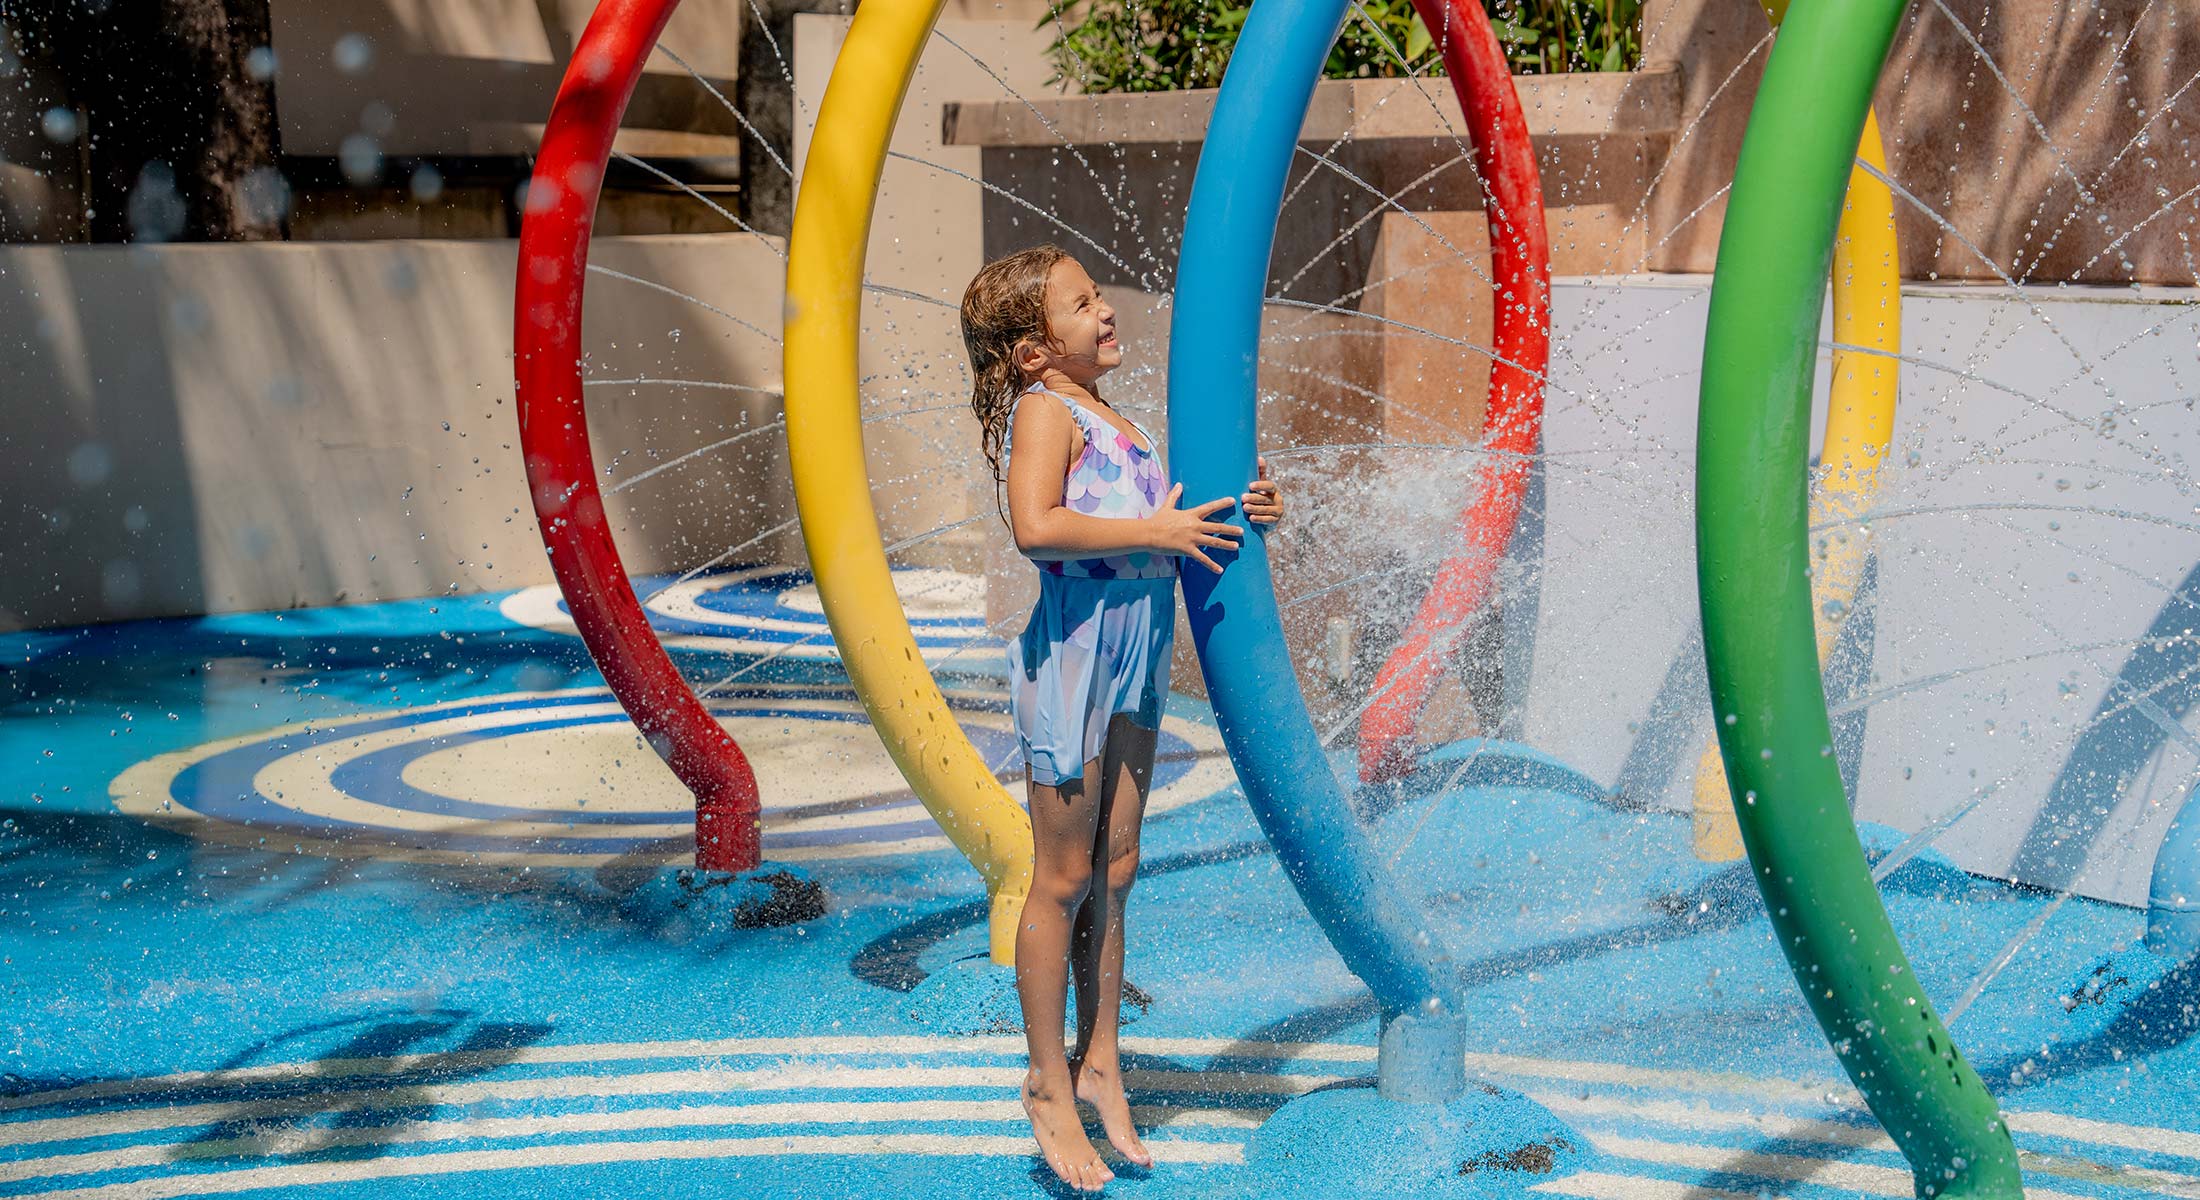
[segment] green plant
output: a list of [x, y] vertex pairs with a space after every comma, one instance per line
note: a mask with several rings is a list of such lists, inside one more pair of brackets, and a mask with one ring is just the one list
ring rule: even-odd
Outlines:
[[[1249, 5], [1231, 0], [1057, 0], [1040, 24], [1057, 35], [1049, 48], [1057, 82], [1075, 81], [1087, 92], [1144, 92], [1217, 87]], [[1632, 70], [1640, 61], [1641, 0], [1482, 0], [1516, 74]], [[1443, 74], [1442, 58], [1430, 30], [1408, 0], [1357, 0], [1324, 67], [1327, 78], [1361, 78]]]
[[1393, 77], [1406, 74], [1442, 74], [1443, 66], [1431, 32], [1408, 0], [1360, 0], [1357, 13], [1348, 15], [1325, 64], [1324, 75], [1329, 78]]
[[1249, 5], [1213, 0], [1057, 0], [1039, 27], [1053, 27], [1057, 35], [1048, 49], [1055, 69], [1054, 82], [1074, 80], [1087, 92], [1145, 92], [1217, 87]]
[[1516, 74], [1630, 70], [1640, 64], [1642, 0], [1511, 0], [1487, 6], [1499, 39], [1506, 44]]

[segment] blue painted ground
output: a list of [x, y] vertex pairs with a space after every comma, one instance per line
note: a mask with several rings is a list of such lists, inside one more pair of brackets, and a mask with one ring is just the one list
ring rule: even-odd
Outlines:
[[[1044, 1189], [1014, 1102], [1020, 1039], [952, 1034], [925, 1015], [925, 981], [983, 954], [975, 876], [947, 850], [825, 855], [800, 864], [826, 890], [827, 915], [795, 928], [717, 928], [638, 893], [655, 862], [611, 856], [584, 866], [364, 859], [215, 831], [211, 822], [118, 812], [109, 785], [144, 759], [276, 728], [486, 697], [601, 687], [570, 636], [515, 625], [486, 597], [0, 636], [0, 1195], [527, 1195], [1029, 1195]], [[1684, 815], [1614, 811], [1579, 777], [1518, 747], [1466, 746], [1404, 798], [1366, 797], [1377, 840], [1450, 940], [1474, 1007], [1473, 1070], [1555, 1111], [1585, 1142], [1575, 1174], [1537, 1173], [1534, 1158], [1454, 1164], [1460, 1189], [1620, 1197], [1908, 1195], [1908, 1173], [1859, 1108], [1799, 999], [1743, 878], [1693, 863]], [[1244, 1166], [1258, 1125], [1289, 1096], [1371, 1074], [1374, 1012], [1294, 896], [1228, 781], [1148, 820], [1142, 881], [1131, 902], [1128, 978], [1152, 999], [1129, 1028], [1133, 1086], [1163, 1164], [1110, 1186], [1123, 1196], [1329, 1194], [1318, 1173]], [[2200, 1065], [2189, 987], [2146, 987], [2144, 956], [2114, 959], [2101, 996], [2062, 1003], [2143, 926], [2138, 912], [1975, 881], [1925, 857], [1889, 878], [1887, 900], [1928, 992], [1945, 1007], [2028, 922], [2046, 920], [1954, 1030], [2011, 1115], [2035, 1196], [2200, 1195]], [[832, 664], [780, 660], [748, 676], [807, 698], [834, 683]], [[490, 761], [469, 767], [490, 791], [517, 777]], [[692, 678], [739, 660], [687, 655]], [[1200, 706], [1179, 697], [1176, 717], [1196, 726]], [[862, 767], [827, 759], [818, 777]]]

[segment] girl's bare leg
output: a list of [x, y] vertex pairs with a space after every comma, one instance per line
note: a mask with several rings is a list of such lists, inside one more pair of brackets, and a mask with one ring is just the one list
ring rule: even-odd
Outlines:
[[1157, 744], [1157, 733], [1134, 724], [1124, 713], [1112, 717], [1104, 754], [1098, 837], [1093, 845], [1092, 876], [1101, 886], [1094, 890], [1090, 926], [1097, 934], [1078, 943], [1074, 966], [1078, 997], [1078, 1038], [1071, 1058], [1076, 1098], [1096, 1107], [1111, 1143], [1130, 1161], [1150, 1167], [1154, 1160], [1135, 1129], [1122, 1080], [1118, 1036], [1124, 960], [1124, 907], [1139, 863], [1139, 832]]
[[1076, 1107], [1076, 1089], [1062, 1038], [1073, 922], [1093, 893], [1093, 847], [1099, 835], [1100, 761], [1088, 762], [1082, 779], [1057, 786], [1028, 785], [1035, 851], [1034, 875], [1016, 938], [1016, 983], [1026, 1031], [1030, 1065], [1021, 1098], [1046, 1162], [1065, 1183], [1080, 1190], [1095, 1191], [1114, 1178], [1086, 1135]]

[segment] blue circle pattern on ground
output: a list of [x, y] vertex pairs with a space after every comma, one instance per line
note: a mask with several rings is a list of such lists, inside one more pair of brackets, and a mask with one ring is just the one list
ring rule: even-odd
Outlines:
[[[315, 747], [422, 724], [515, 711], [542, 711], [543, 718], [485, 729], [440, 734], [363, 754], [336, 765], [328, 783], [343, 795], [378, 807], [461, 818], [616, 828], [621, 825], [662, 825], [692, 822], [693, 808], [661, 811], [548, 811], [438, 794], [413, 786], [402, 777], [407, 766], [428, 754], [528, 733], [626, 721], [624, 714], [589, 710], [609, 702], [606, 693], [593, 690], [568, 697], [540, 696], [417, 710], [387, 718], [315, 728], [224, 750], [181, 770], [172, 781], [171, 795], [190, 811], [237, 825], [329, 835], [366, 832], [429, 844], [440, 851], [506, 853], [520, 847], [543, 852], [570, 840], [578, 853], [616, 854], [662, 846], [663, 838], [583, 835], [573, 839], [503, 837], [387, 829], [293, 808], [261, 791], [255, 779], [266, 767]], [[764, 849], [827, 846], [935, 835], [937, 827], [912, 794], [871, 809], [913, 809], [913, 820], [808, 831], [763, 831]], [[861, 709], [785, 708], [769, 702], [788, 699], [783, 691], [743, 690], [709, 702], [713, 716], [868, 722]], [[1187, 774], [1195, 757], [1192, 746], [1164, 729], [1149, 791], [1161, 789]], [[1016, 743], [1011, 732], [981, 727], [965, 729], [989, 762], [1011, 757]], [[959, 706], [972, 711], [1004, 711], [1000, 702], [965, 702]], [[853, 695], [842, 693], [811, 698], [849, 702]], [[766, 809], [766, 817], [789, 815], [789, 809]]]
[[[830, 627], [824, 615], [786, 607], [780, 603], [781, 595], [814, 582], [809, 574], [801, 571], [786, 571], [733, 579], [693, 595], [694, 606], [729, 618], [725, 623], [702, 622], [671, 615], [649, 605], [655, 594], [678, 581], [676, 576], [638, 577], [632, 581], [643, 602], [650, 625], [662, 635], [737, 636], [752, 642], [831, 645]], [[908, 618], [921, 650], [953, 650], [986, 636], [987, 623], [979, 617]], [[807, 631], [773, 628], [756, 622], [767, 621], [808, 625]], [[560, 614], [570, 619], [570, 611], [563, 598], [556, 604]]]

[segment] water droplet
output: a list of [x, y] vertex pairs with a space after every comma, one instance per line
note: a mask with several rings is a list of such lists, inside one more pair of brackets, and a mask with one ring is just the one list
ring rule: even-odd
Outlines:
[[43, 115], [41, 122], [42, 131], [49, 140], [65, 144], [76, 141], [81, 129], [81, 122], [74, 109], [57, 106], [47, 110]]
[[66, 461], [66, 469], [72, 482], [84, 487], [91, 487], [106, 481], [110, 476], [112, 468], [112, 458], [106, 447], [100, 442], [85, 442], [76, 447], [69, 455]]
[[376, 138], [364, 133], [354, 133], [344, 138], [339, 146], [338, 161], [345, 178], [355, 186], [366, 187], [379, 181], [382, 167], [382, 152]]
[[371, 40], [360, 33], [346, 33], [336, 41], [332, 49], [332, 60], [337, 69], [346, 74], [358, 74], [370, 67], [373, 57], [373, 46]]

